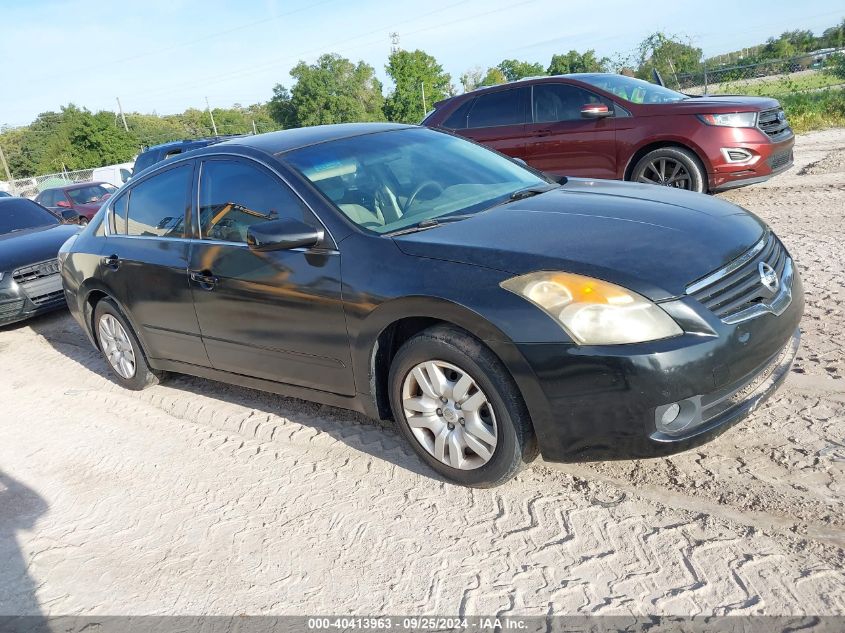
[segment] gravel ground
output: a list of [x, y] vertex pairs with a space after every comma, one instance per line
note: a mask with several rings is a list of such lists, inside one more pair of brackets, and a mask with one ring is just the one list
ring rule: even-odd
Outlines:
[[799, 360], [779, 394], [746, 421], [698, 450], [664, 459], [557, 465], [539, 463], [496, 490], [469, 490], [444, 483], [422, 466], [393, 429], [344, 411], [183, 376], [141, 393], [125, 392], [107, 379], [106, 367], [68, 315], [59, 313], [0, 331], [0, 614], [404, 614], [845, 614], [845, 486], [845, 355], [842, 345], [845, 223], [845, 129], [802, 136], [796, 147], [797, 165], [786, 176], [723, 196], [758, 213], [775, 228], [798, 261], [808, 295]]

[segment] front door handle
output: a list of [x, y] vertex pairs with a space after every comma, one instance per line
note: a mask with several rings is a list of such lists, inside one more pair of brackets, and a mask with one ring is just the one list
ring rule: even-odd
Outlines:
[[203, 289], [211, 291], [215, 287], [219, 280], [216, 276], [212, 275], [210, 271], [205, 270], [203, 271], [189, 271], [189, 275], [191, 280], [199, 284]]
[[101, 263], [108, 268], [112, 270], [117, 270], [120, 265], [120, 258], [115, 254], [113, 254], [108, 256], [101, 259]]
[[552, 134], [552, 130], [548, 128], [546, 129], [542, 129], [535, 132], [534, 136], [538, 137], [542, 137], [549, 136]]

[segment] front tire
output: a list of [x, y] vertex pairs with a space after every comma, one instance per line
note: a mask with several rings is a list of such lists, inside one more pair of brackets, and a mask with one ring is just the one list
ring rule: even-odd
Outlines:
[[649, 152], [640, 158], [632, 170], [630, 180], [636, 182], [659, 185], [677, 188], [703, 193], [707, 192], [707, 181], [706, 174], [698, 158], [689, 150], [679, 147], [663, 147]]
[[492, 487], [506, 482], [537, 456], [537, 444], [527, 409], [512, 378], [498, 358], [477, 339], [453, 327], [437, 326], [414, 336], [401, 347], [391, 365], [389, 379], [391, 408], [399, 429], [417, 453], [430, 467], [449, 480], [462, 485], [474, 487]]
[[152, 369], [148, 363], [135, 333], [115, 303], [110, 299], [104, 298], [97, 303], [94, 313], [94, 331], [100, 350], [116, 381], [126, 389], [138, 391], [159, 383], [164, 373]]

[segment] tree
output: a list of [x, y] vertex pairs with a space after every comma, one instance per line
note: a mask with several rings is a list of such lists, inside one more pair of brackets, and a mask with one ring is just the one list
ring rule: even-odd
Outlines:
[[637, 70], [637, 76], [644, 79], [650, 79], [653, 69], [657, 69], [664, 77], [673, 77], [679, 74], [696, 73], [699, 69], [702, 58], [702, 50], [680, 40], [679, 36], [670, 36], [660, 32], [656, 32], [644, 39], [640, 44], [638, 50], [638, 56], [639, 66]]
[[447, 97], [451, 90], [451, 77], [433, 57], [420, 50], [410, 51], [399, 50], [390, 54], [385, 70], [396, 86], [385, 102], [384, 109], [387, 120], [406, 123], [419, 123], [426, 114], [423, 108], [422, 93], [423, 87], [425, 92], [426, 108], [430, 108], [433, 103]]
[[362, 121], [373, 121], [384, 120], [382, 86], [376, 77], [373, 67], [361, 61], [356, 64], [336, 54], [323, 54], [316, 63], [310, 65], [301, 60], [289, 73], [297, 82], [289, 93], [280, 83], [274, 87], [274, 96], [271, 101], [270, 112], [276, 122], [285, 127], [304, 126]]
[[596, 56], [595, 50], [591, 49], [581, 54], [574, 50], [570, 50], [567, 54], [554, 54], [547, 70], [549, 75], [556, 75], [573, 73], [606, 72], [611, 64], [610, 60], [606, 57], [599, 59]]
[[523, 78], [546, 74], [542, 64], [522, 61], [514, 59], [505, 59], [495, 67], [501, 71], [507, 81], [515, 81]]

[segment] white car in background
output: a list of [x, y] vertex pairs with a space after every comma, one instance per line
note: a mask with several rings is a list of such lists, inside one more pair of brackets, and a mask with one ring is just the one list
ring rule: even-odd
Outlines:
[[122, 186], [131, 175], [134, 167], [134, 161], [96, 168], [93, 171], [91, 179], [93, 181], [106, 182], [118, 187]]

